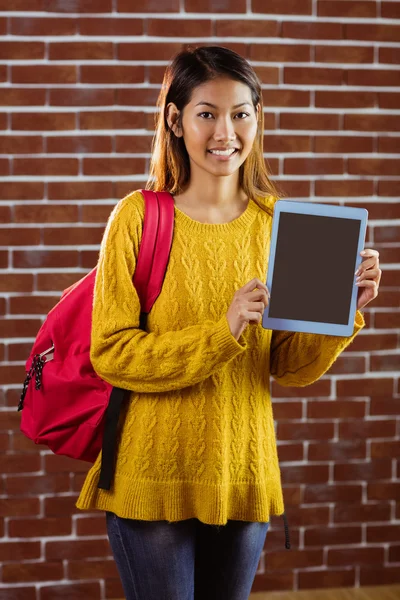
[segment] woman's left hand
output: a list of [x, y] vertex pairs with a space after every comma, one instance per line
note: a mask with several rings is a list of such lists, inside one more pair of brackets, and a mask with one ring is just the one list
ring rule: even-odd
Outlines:
[[356, 273], [358, 276], [356, 280], [356, 284], [359, 288], [357, 302], [357, 309], [359, 310], [366, 306], [370, 302], [377, 297], [382, 272], [379, 266], [379, 254], [376, 250], [370, 249], [365, 249], [360, 253], [363, 258], [363, 260]]

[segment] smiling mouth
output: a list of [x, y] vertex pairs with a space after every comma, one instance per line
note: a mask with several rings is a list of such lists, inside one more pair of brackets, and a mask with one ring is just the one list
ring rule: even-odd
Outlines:
[[213, 155], [219, 156], [228, 157], [232, 156], [238, 152], [238, 149], [233, 148], [231, 149], [222, 151], [216, 150], [208, 150], [207, 152]]

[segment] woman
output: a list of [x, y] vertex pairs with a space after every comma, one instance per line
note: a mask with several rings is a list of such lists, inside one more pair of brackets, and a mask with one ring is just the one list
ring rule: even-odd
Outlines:
[[[134, 192], [119, 202], [111, 215], [101, 247], [94, 297], [91, 358], [96, 372], [109, 383], [132, 391], [121, 426], [114, 480], [111, 491], [98, 489], [100, 457], [89, 472], [77, 503], [78, 508], [105, 510], [109, 537], [127, 600], [245, 600], [249, 596], [269, 524], [270, 515], [284, 515], [284, 508], [269, 387], [270, 373], [283, 386], [305, 386], [319, 379], [365, 324], [362, 314], [357, 310], [353, 336], [349, 338], [265, 330], [260, 322], [270, 294], [265, 284], [273, 209], [278, 193], [269, 178], [263, 159], [263, 113], [260, 83], [248, 62], [232, 51], [219, 47], [203, 47], [179, 53], [167, 70], [159, 100], [160, 113], [153, 149], [148, 188], [169, 191], [175, 199], [174, 239], [162, 291], [148, 317], [147, 332], [139, 329], [140, 304], [132, 282], [142, 230], [144, 207], [141, 192]], [[370, 249], [361, 269], [359, 309], [376, 296], [380, 278], [378, 253]]]

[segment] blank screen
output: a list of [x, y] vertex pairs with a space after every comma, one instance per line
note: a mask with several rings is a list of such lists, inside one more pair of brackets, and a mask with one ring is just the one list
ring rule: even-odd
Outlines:
[[275, 318], [348, 325], [361, 222], [360, 220], [281, 212], [280, 215], [268, 317]]

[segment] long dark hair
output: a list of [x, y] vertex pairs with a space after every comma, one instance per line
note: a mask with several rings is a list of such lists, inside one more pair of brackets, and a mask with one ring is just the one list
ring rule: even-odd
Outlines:
[[149, 177], [146, 188], [152, 190], [165, 190], [175, 195], [183, 191], [190, 178], [190, 162], [183, 138], [175, 135], [168, 125], [166, 117], [166, 107], [172, 101], [180, 112], [178, 125], [181, 125], [182, 111], [191, 99], [193, 91], [196, 87], [219, 76], [224, 76], [246, 84], [250, 89], [254, 110], [260, 103], [258, 130], [250, 154], [240, 168], [239, 179], [241, 187], [249, 198], [253, 199], [262, 209], [272, 215], [273, 206], [277, 198], [282, 195], [271, 180], [263, 156], [263, 141], [264, 121], [261, 84], [250, 64], [241, 56], [229, 49], [218, 46], [204, 46], [182, 50], [177, 54], [165, 72], [161, 91], [156, 105], [160, 109], [156, 119], [156, 129], [152, 145], [152, 156], [150, 164]]

